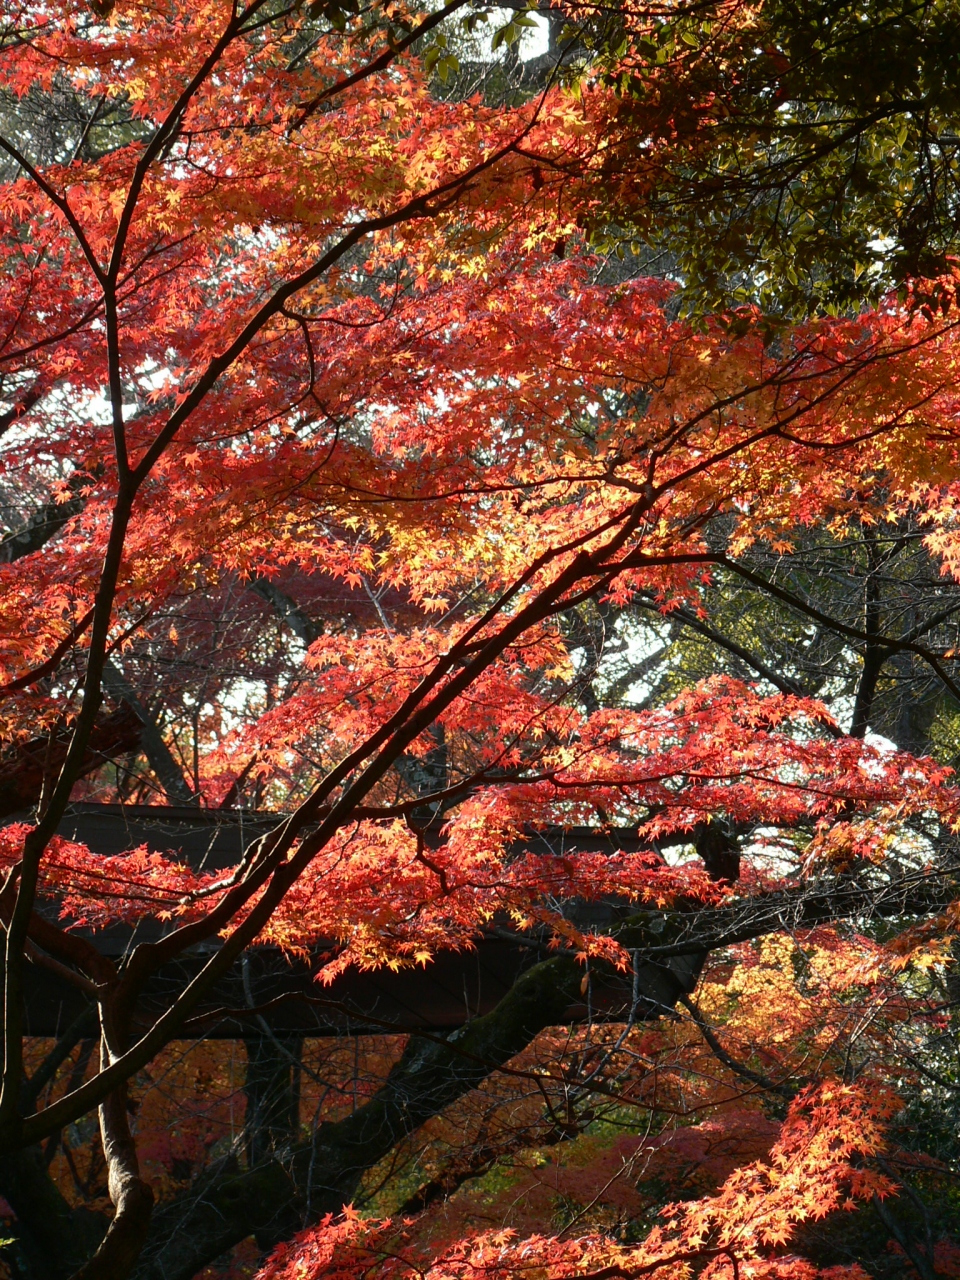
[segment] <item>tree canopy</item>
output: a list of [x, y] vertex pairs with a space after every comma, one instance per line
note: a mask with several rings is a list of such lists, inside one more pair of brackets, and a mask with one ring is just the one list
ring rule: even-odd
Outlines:
[[[953, 3], [555, 5], [542, 11], [336, 3], [25, 0], [5, 7], [0, 34], [0, 494], [0, 779], [4, 1001], [0, 1152], [7, 1274], [20, 1280], [188, 1280], [196, 1276], [447, 1278], [696, 1276], [796, 1280], [960, 1274], [956, 933], [960, 648], [955, 152], [959, 8]], [[317, 1005], [352, 971], [427, 974], [436, 957], [498, 939], [524, 959], [504, 996], [457, 1027], [405, 1034], [367, 1009], [364, 1042], [283, 1034], [253, 986], [263, 956], [310, 968]], [[69, 834], [77, 803], [227, 816], [254, 829], [228, 863], [144, 844], [105, 850]], [[80, 1012], [53, 1036], [29, 1035], [31, 994], [40, 979], [69, 991]], [[522, 37], [542, 21], [549, 48], [524, 62]]]

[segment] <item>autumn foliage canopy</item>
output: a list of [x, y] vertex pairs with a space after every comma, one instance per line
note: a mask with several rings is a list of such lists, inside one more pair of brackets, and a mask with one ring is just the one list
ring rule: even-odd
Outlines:
[[[824, 5], [819, 46], [789, 4], [545, 6], [551, 52], [520, 62], [520, 11], [486, 15], [460, 0], [423, 12], [398, 0], [340, 9], [331, 2], [7, 2], [0, 26], [0, 373], [3, 540], [0, 544], [0, 858], [6, 943], [0, 1188], [7, 1201], [10, 1275], [192, 1276], [258, 1231], [245, 1264], [266, 1280], [708, 1277], [861, 1280], [868, 1255], [835, 1243], [868, 1217], [890, 1274], [958, 1275], [960, 1252], [934, 1223], [957, 1155], [909, 1142], [938, 1087], [954, 1098], [957, 758], [960, 547], [960, 349], [953, 258], [904, 177], [926, 146], [893, 53], [880, 89], [843, 80], [829, 33], [868, 6]], [[137, 1098], [177, 1046], [206, 1033], [218, 981], [262, 947], [314, 966], [317, 995], [351, 970], [415, 968], [498, 933], [531, 950], [531, 967], [498, 1009], [440, 1040], [390, 1041], [364, 1106], [322, 1100], [266, 1158], [205, 1142], [195, 1119]], [[275, 824], [226, 871], [141, 846], [107, 856], [58, 830], [77, 801], [276, 812]], [[280, 1171], [296, 1220], [272, 1234], [253, 1222], [203, 1237], [195, 1188], [233, 1177], [255, 1209], [270, 1199], [251, 1179]], [[98, 1026], [40, 1046], [26, 1034], [31, 975], [42, 969], [82, 991]], [[89, 1115], [110, 1192], [95, 1232], [50, 1172]], [[694, 981], [652, 1013], [644, 975], [678, 957], [696, 957]], [[824, 195], [858, 128], [861, 185], [837, 214]], [[163, 967], [183, 960], [185, 977], [161, 1014], [142, 1015], [143, 995]], [[920, 63], [957, 15], [942, 3], [914, 33]], [[607, 832], [613, 852], [564, 850], [563, 831]], [[34, 1222], [53, 1212], [65, 1233], [47, 1264]], [[906, 10], [874, 6], [909, 61]], [[594, 974], [623, 992], [620, 1006], [593, 1017]], [[956, 119], [943, 76], [922, 128]], [[187, 1156], [150, 1144], [177, 1123], [195, 1145]], [[131, 943], [117, 956], [101, 941], [121, 925]]]

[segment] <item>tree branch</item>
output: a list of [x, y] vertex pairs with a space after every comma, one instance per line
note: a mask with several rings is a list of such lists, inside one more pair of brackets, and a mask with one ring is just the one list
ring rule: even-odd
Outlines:
[[108, 658], [104, 663], [103, 683], [105, 690], [114, 697], [123, 701], [134, 711], [142, 726], [141, 743], [151, 767], [159, 780], [170, 803], [184, 805], [195, 804], [197, 798], [187, 783], [183, 772], [166, 743], [156, 720], [139, 698], [136, 691], [113, 659]]

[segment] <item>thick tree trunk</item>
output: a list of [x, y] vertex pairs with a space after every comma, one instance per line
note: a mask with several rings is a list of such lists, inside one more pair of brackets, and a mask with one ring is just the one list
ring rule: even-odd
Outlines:
[[152, 1190], [140, 1176], [136, 1144], [129, 1126], [127, 1106], [127, 1091], [125, 1087], [112, 1093], [100, 1107], [101, 1139], [108, 1170], [109, 1195], [116, 1211], [104, 1237], [93, 1256], [77, 1270], [72, 1280], [126, 1280], [136, 1264], [147, 1237], [154, 1199]]
[[157, 1211], [136, 1280], [190, 1280], [203, 1267], [249, 1235], [280, 1238], [326, 1213], [339, 1211], [351, 1200], [363, 1175], [403, 1138], [473, 1088], [526, 1047], [542, 1029], [567, 1021], [571, 1007], [579, 1002], [583, 967], [570, 955], [558, 955], [529, 969], [491, 1013], [478, 1018], [441, 1042], [413, 1036], [379, 1092], [366, 1104], [344, 1120], [319, 1126], [313, 1142], [298, 1145], [284, 1163], [276, 1158], [228, 1179], [192, 1189], [185, 1197]]
[[271, 1158], [275, 1153], [288, 1150], [296, 1144], [299, 1134], [300, 1059], [302, 1038], [287, 1036], [281, 1039], [267, 1029], [244, 1034], [247, 1061], [244, 1091], [246, 1098], [245, 1136], [248, 1166], [253, 1167]]
[[0, 1191], [17, 1214], [16, 1233], [20, 1266], [26, 1268], [25, 1280], [68, 1280], [96, 1250], [108, 1225], [101, 1216], [88, 1211], [72, 1209], [49, 1176], [40, 1146], [6, 1154], [0, 1160]]

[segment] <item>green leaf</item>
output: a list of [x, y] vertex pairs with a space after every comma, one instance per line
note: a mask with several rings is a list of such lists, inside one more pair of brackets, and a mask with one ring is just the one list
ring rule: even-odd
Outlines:
[[495, 52], [502, 44], [513, 45], [519, 37], [519, 33], [516, 29], [514, 22], [512, 21], [496, 31], [493, 36], [491, 43], [491, 49]]

